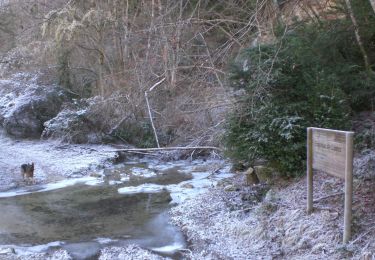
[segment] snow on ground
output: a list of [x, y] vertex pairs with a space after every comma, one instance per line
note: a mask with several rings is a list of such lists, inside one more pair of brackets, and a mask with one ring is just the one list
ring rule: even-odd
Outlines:
[[81, 177], [91, 172], [95, 172], [99, 168], [105, 166], [108, 161], [116, 156], [116, 153], [104, 151], [113, 150], [110, 146], [90, 145], [76, 145], [62, 144], [58, 142], [50, 141], [28, 140], [17, 141], [6, 136], [0, 133], [0, 190], [5, 190], [25, 185], [20, 172], [20, 166], [25, 163], [35, 162], [35, 166], [34, 177], [37, 183], [46, 183], [55, 182], [70, 177]]
[[[130, 245], [122, 247], [107, 247], [101, 250], [100, 250], [98, 258], [92, 257], [88, 259], [111, 260], [145, 260], [143, 259], [152, 260], [160, 260], [164, 259], [167, 260], [172, 258], [159, 256], [147, 250], [141, 248], [135, 245]], [[11, 249], [2, 249], [2, 252], [0, 249], [0, 259], [5, 260], [70, 260], [77, 259], [72, 256], [64, 249], [60, 249], [52, 253], [39, 253], [20, 255], [15, 255]]]
[[156, 255], [154, 254], [149, 251], [145, 250], [133, 245], [128, 245], [130, 246], [122, 247], [108, 247], [102, 250], [100, 255], [99, 260], [130, 260], [141, 259], [154, 260], [169, 259], [171, 258], [160, 257], [162, 256]]
[[343, 216], [343, 181], [323, 174], [317, 174], [314, 181], [314, 202], [315, 211], [310, 215], [306, 215], [306, 191], [305, 178], [286, 183], [277, 185], [271, 188], [261, 203], [247, 208], [245, 204], [238, 204], [243, 182], [243, 176], [238, 175], [233, 179], [238, 191], [226, 191], [221, 187], [216, 187], [192, 200], [188, 200], [171, 210], [173, 222], [181, 227], [191, 244], [191, 251], [185, 255], [190, 259], [349, 259], [360, 259], [366, 254], [371, 260], [371, 254], [375, 253], [375, 241], [374, 236], [375, 197], [374, 192], [375, 182], [365, 182], [355, 181], [353, 216], [353, 234], [351, 242], [344, 246], [342, 242]]

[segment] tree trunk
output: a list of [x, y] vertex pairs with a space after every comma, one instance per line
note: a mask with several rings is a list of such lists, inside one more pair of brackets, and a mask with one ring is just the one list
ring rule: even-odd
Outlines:
[[[357, 43], [362, 54], [366, 70], [368, 71], [372, 71], [371, 70], [369, 59], [363, 44], [361, 37], [359, 33], [359, 29], [358, 24], [356, 19], [351, 5], [350, 0], [345, 0], [346, 5], [352, 22], [353, 23], [354, 31], [357, 42]], [[372, 3], [375, 0], [371, 0]]]
[[369, 0], [374, 12], [375, 14], [375, 0]]

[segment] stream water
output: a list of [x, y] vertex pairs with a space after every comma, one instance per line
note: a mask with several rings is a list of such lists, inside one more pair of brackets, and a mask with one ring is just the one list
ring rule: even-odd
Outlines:
[[40, 185], [31, 185], [22, 189], [5, 192], [0, 192], [0, 207], [1, 211], [0, 226], [0, 245], [13, 247], [18, 254], [28, 254], [32, 252], [42, 252], [62, 248], [66, 250], [77, 259], [94, 259], [102, 247], [110, 245], [120, 246], [128, 244], [135, 244], [162, 254], [166, 254], [178, 258], [178, 250], [187, 246], [182, 234], [179, 229], [169, 224], [168, 209], [174, 204], [190, 198], [229, 174], [224, 171], [214, 174], [209, 169], [215, 162], [208, 162], [198, 161], [194, 163], [182, 162], [168, 163], [137, 161], [108, 169], [98, 173], [93, 177], [86, 177], [78, 179], [68, 179], [56, 183]]

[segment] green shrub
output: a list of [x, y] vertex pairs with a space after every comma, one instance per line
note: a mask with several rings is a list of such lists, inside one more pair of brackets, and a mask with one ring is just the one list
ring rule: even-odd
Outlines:
[[[233, 114], [228, 123], [226, 135], [227, 150], [229, 155], [237, 161], [247, 161], [251, 163], [259, 157], [266, 159], [281, 172], [289, 176], [294, 176], [304, 172], [304, 168], [306, 144], [306, 127], [311, 126], [347, 130], [351, 128], [350, 121], [352, 111], [358, 111], [371, 108], [371, 101], [375, 95], [375, 76], [364, 69], [362, 57], [355, 40], [353, 31], [347, 19], [316, 23], [300, 24], [296, 26], [294, 30], [283, 35], [272, 45], [260, 46], [256, 48], [250, 48], [244, 51], [238, 61], [234, 63], [231, 69], [232, 87], [244, 89], [246, 94]], [[374, 25], [365, 32], [367, 40], [375, 39]]]
[[154, 137], [151, 126], [148, 122], [144, 122], [138, 121], [140, 122], [133, 122], [130, 124], [124, 124], [124, 126], [116, 131], [113, 135], [114, 135], [114, 137], [131, 144], [135, 145], [136, 147], [145, 148], [155, 147], [156, 145], [155, 137]]

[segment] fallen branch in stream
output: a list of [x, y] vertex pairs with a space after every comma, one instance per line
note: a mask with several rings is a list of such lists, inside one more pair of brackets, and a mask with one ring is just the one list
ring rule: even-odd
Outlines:
[[199, 150], [197, 149], [206, 150], [215, 150], [222, 151], [221, 149], [217, 147], [207, 146], [198, 146], [194, 147], [170, 147], [152, 148], [127, 148], [114, 150], [106, 151], [104, 152], [150, 152], [159, 151], [178, 150]]
[[147, 152], [132, 151], [127, 151], [130, 153], [138, 154], [142, 155], [153, 156], [157, 156], [157, 155]]

